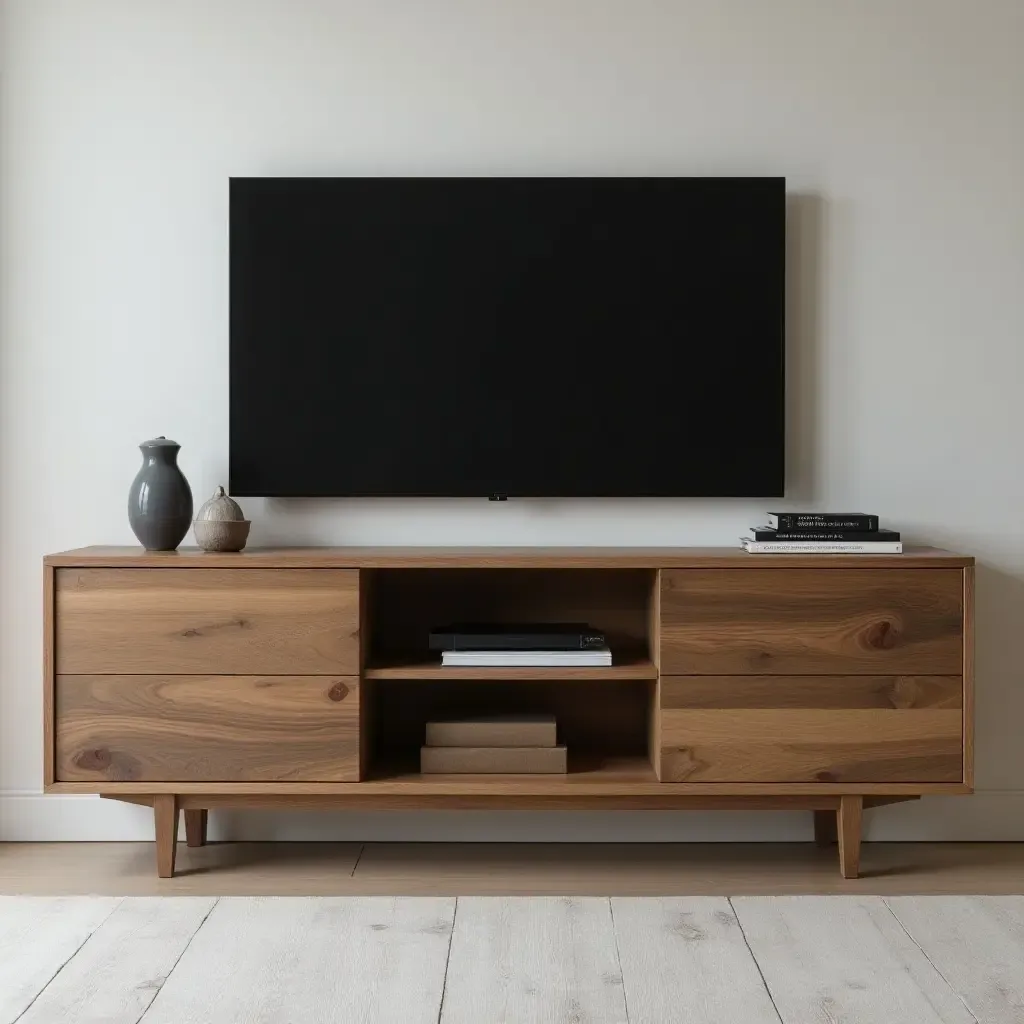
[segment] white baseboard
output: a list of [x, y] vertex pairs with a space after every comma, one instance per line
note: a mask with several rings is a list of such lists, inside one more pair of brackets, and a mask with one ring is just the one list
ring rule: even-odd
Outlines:
[[[211, 839], [243, 841], [316, 841], [625, 842], [803, 841], [811, 836], [811, 816], [806, 812], [639, 811], [577, 812], [426, 811], [422, 812], [302, 812], [218, 811], [210, 814]], [[880, 841], [1024, 841], [1024, 790], [986, 791], [963, 797], [934, 797], [872, 810], [866, 817], [865, 839]], [[153, 838], [152, 812], [146, 808], [90, 796], [28, 792], [0, 792], [0, 841], [148, 841]]]

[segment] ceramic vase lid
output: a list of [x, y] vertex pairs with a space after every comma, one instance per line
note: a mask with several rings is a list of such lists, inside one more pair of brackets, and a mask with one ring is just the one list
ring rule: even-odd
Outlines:
[[227, 495], [223, 486], [218, 486], [213, 496], [202, 505], [196, 517], [197, 521], [243, 521], [245, 517], [240, 505]]

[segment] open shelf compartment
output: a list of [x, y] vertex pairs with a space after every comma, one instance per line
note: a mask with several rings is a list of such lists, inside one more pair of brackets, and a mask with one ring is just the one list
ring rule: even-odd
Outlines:
[[[587, 776], [597, 781], [606, 774], [654, 780], [650, 742], [656, 683], [616, 679], [593, 680], [585, 686], [566, 680], [494, 680], [483, 684], [470, 680], [439, 680], [428, 686], [417, 680], [379, 679], [367, 682], [363, 696], [368, 727], [364, 736], [368, 753], [364, 778], [371, 781], [389, 778], [422, 779], [426, 782], [455, 779], [497, 783], [508, 775], [419, 775], [419, 758], [427, 721], [507, 714], [552, 714], [557, 722], [557, 742], [568, 747], [568, 776], [542, 776], [554, 780]], [[524, 774], [520, 779], [543, 778]]]
[[[360, 573], [364, 607], [362, 778], [369, 781], [397, 780], [430, 788], [446, 780], [492, 787], [542, 782], [544, 787], [619, 779], [654, 780], [651, 736], [656, 704], [658, 572], [646, 569], [447, 569], [375, 570]], [[514, 714], [552, 714], [557, 722], [558, 742], [568, 748], [568, 774], [559, 776], [419, 775], [419, 760], [427, 720]], [[581, 622], [605, 634], [612, 653], [612, 667], [443, 667], [428, 643], [431, 629], [460, 622], [515, 623]]]
[[[368, 679], [492, 679], [657, 679], [657, 573], [652, 569], [473, 569], [374, 570], [361, 573], [368, 637], [364, 650], [364, 677]], [[442, 668], [438, 653], [429, 651], [429, 633], [434, 628], [460, 622], [511, 623], [581, 622], [605, 634], [613, 656], [611, 668]]]

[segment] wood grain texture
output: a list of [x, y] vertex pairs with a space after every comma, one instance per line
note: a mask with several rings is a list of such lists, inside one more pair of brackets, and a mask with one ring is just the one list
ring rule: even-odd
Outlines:
[[207, 841], [208, 817], [208, 809], [185, 809], [184, 815], [187, 847], [196, 848], [204, 846]]
[[[0, 1020], [8, 1024], [133, 1024], [154, 1021], [232, 1024], [463, 1022], [633, 1022], [637, 1023], [761, 1021], [833, 1024], [1019, 1024], [1024, 993], [1023, 898], [822, 896], [716, 899], [556, 898], [364, 899], [354, 890], [350, 899], [302, 899], [126, 898], [91, 932], [81, 924], [106, 911], [105, 900], [85, 896], [61, 901], [63, 920], [79, 943], [74, 945], [53, 924], [53, 899], [24, 897], [3, 902], [18, 948], [9, 952], [17, 970], [13, 992], [0, 988]], [[479, 868], [506, 877], [519, 866], [519, 859], [480, 857]], [[672, 860], [649, 858], [647, 869], [664, 879]], [[462, 888], [479, 889], [478, 874], [464, 879]], [[457, 872], [449, 872], [442, 885], [456, 885]], [[186, 879], [155, 888], [184, 887]]]
[[661, 775], [663, 782], [749, 783], [905, 783], [960, 782], [962, 775], [962, 744], [961, 713], [958, 709], [927, 709], [917, 710], [732, 709], [662, 710]]
[[172, 794], [162, 794], [154, 797], [155, 850], [158, 876], [163, 879], [173, 877], [175, 867], [179, 822], [179, 806], [176, 797]]
[[145, 1024], [275, 1022], [360, 1022], [366, 1024], [437, 1024], [456, 900], [452, 899], [329, 898], [309, 899], [285, 898], [273, 900], [222, 898], [184, 954], [145, 1017]]
[[850, 879], [859, 877], [863, 811], [863, 799], [858, 796], [842, 796], [836, 816], [838, 846], [839, 850], [840, 872], [843, 878]]
[[592, 1024], [621, 1024], [627, 1019], [614, 933], [608, 900], [599, 898], [482, 899], [469, 897], [459, 899], [450, 953], [441, 1024], [479, 1024], [499, 1021], [550, 1024], [577, 1022]]
[[963, 670], [963, 579], [961, 569], [917, 570], [895, 566], [884, 572], [869, 568], [830, 570], [820, 565], [817, 569], [714, 570], [662, 571], [662, 620], [661, 671], [666, 674], [938, 674], [961, 675]]
[[344, 570], [211, 570], [59, 569], [56, 576], [57, 660], [60, 674], [166, 674], [183, 673], [230, 674], [357, 674], [359, 670], [358, 573]]
[[654, 663], [644, 657], [628, 652], [617, 657], [613, 655], [614, 664], [610, 666], [512, 667], [477, 667], [443, 666], [434, 660], [399, 659], [392, 663], [373, 663], [364, 671], [364, 678], [373, 680], [472, 681], [476, 682], [550, 680], [560, 681], [625, 680], [643, 681], [657, 679], [658, 671]]
[[357, 677], [298, 676], [60, 676], [57, 682], [57, 744], [58, 778], [65, 781], [131, 781], [135, 782], [230, 781], [248, 782], [303, 781], [345, 782], [358, 780], [359, 750], [359, 681]]
[[421, 772], [425, 774], [505, 774], [518, 773], [541, 774], [564, 774], [567, 770], [566, 747], [562, 745], [543, 747], [471, 747], [465, 746], [451, 747], [425, 746], [421, 748]]
[[[937, 555], [926, 569], [904, 558], [812, 560], [808, 565], [731, 552], [721, 564], [705, 551], [691, 563], [630, 561], [635, 552], [566, 552], [540, 564], [549, 551], [415, 552], [407, 566], [393, 549], [343, 569], [330, 552], [268, 554], [269, 561], [232, 558], [227, 569], [201, 555], [139, 563], [59, 569], [56, 610], [62, 639], [65, 616], [88, 615], [95, 596], [120, 595], [98, 613], [122, 640], [89, 648], [116, 659], [124, 675], [60, 673], [57, 686], [56, 774], [44, 780], [48, 790], [191, 800], [190, 813], [212, 806], [279, 806], [288, 795], [320, 807], [568, 808], [778, 806], [830, 809], [841, 795], [888, 798], [965, 791], [968, 697], [960, 681], [969, 661], [962, 617], [968, 613], [967, 561]], [[392, 652], [404, 650], [437, 617], [476, 618], [483, 607], [516, 617], [582, 618], [605, 630], [633, 659], [586, 679], [575, 670], [510, 670], [516, 675], [480, 679], [481, 670], [456, 670], [399, 662]], [[584, 758], [564, 776], [427, 776], [406, 767], [419, 751], [425, 722], [438, 711], [483, 714], [510, 709], [557, 714], [562, 741]], [[735, 657], [766, 636], [768, 668], [736, 665], [684, 679], [658, 675], [658, 660], [668, 669], [671, 630], [691, 623], [669, 607], [673, 580], [685, 580], [686, 602], [693, 601], [691, 583], [704, 576], [719, 581], [739, 612], [712, 598], [703, 602], [713, 640], [709, 657]], [[230, 667], [217, 676], [180, 660], [178, 641], [204, 639], [203, 628], [186, 625], [170, 640], [161, 630], [180, 599], [187, 612], [198, 594], [210, 614], [227, 593], [232, 615], [239, 599], [267, 624], [251, 630], [240, 613], [237, 633], [259, 633], [234, 647], [215, 627], [209, 639]], [[304, 632], [310, 622], [346, 622], [350, 678], [313, 666], [302, 676], [280, 675], [299, 658], [323, 659], [325, 651]], [[308, 698], [320, 684], [346, 687], [344, 727]], [[249, 656], [276, 663], [251, 675], [238, 667]], [[295, 684], [287, 703], [274, 688], [276, 682]], [[126, 640], [136, 620], [141, 621], [142, 643]], [[369, 660], [365, 692], [354, 673]], [[136, 656], [144, 666], [130, 675], [123, 665]], [[174, 667], [148, 676], [171, 657]], [[298, 596], [281, 607], [281, 592]], [[748, 583], [729, 590], [734, 576]]]
[[7, 1024], [18, 1020], [35, 998], [120, 904], [120, 898], [100, 897], [43, 897], [27, 900], [11, 896], [0, 896], [0, 1020]]
[[158, 994], [180, 956], [215, 904], [213, 898], [151, 897], [125, 899], [93, 933], [89, 939], [18, 1020], [18, 1024], [55, 1024], [60, 1021], [88, 1024], [137, 1024]]
[[56, 782], [47, 792], [133, 796], [149, 796], [159, 793], [200, 794], [224, 796], [285, 795], [335, 798], [335, 806], [398, 806], [401, 800], [389, 802], [392, 797], [456, 806], [466, 797], [492, 807], [502, 807], [518, 798], [536, 801], [536, 806], [569, 806], [578, 801], [580, 807], [594, 807], [594, 801], [616, 798], [625, 807], [633, 799], [637, 807], [651, 806], [652, 800], [669, 809], [682, 797], [682, 804], [693, 807], [693, 798], [831, 796], [853, 793], [868, 796], [964, 795], [970, 791], [961, 783], [923, 783], [821, 782], [675, 783], [669, 787], [658, 781], [647, 758], [629, 757], [582, 762], [570, 758], [570, 772], [563, 776], [426, 776], [404, 765], [378, 764], [373, 775], [360, 783], [306, 782]]
[[776, 1013], [728, 900], [714, 897], [643, 899], [613, 898], [611, 904], [629, 1021], [645, 1024], [699, 1021], [744, 1024], [778, 1024]]
[[812, 1022], [846, 1022], [860, 1024], [977, 1024], [971, 1015], [879, 898], [830, 896], [784, 897], [737, 897], [731, 902], [784, 1024]]
[[973, 565], [963, 569], [964, 644], [963, 649], [963, 676], [964, 698], [963, 731], [964, 766], [964, 783], [973, 789], [974, 784], [975, 706], [975, 569]]
[[660, 705], [663, 710], [698, 709], [876, 709], [902, 710], [931, 708], [938, 709], [960, 709], [963, 701], [963, 680], [958, 676], [800, 676], [664, 676], [661, 681]]
[[416, 547], [385, 546], [379, 547], [247, 548], [240, 553], [217, 554], [186, 547], [173, 552], [153, 553], [134, 547], [92, 546], [46, 555], [47, 564], [63, 567], [193, 567], [233, 569], [249, 567], [270, 568], [639, 568], [741, 567], [754, 569], [788, 567], [829, 568], [881, 568], [962, 567], [975, 564], [972, 557], [936, 548], [907, 545], [902, 555], [832, 555], [752, 555], [735, 547]]
[[1024, 1017], [1024, 897], [966, 895], [925, 899], [893, 896], [885, 900], [890, 910], [978, 1021], [994, 1024], [1018, 1024]]
[[369, 629], [365, 628], [370, 620], [371, 595], [373, 587], [374, 577], [373, 571], [369, 569], [362, 569], [358, 571], [359, 607], [357, 622], [360, 628], [358, 632], [359, 648], [359, 673], [364, 673], [370, 659], [370, 636]]
[[55, 690], [55, 597], [56, 571], [52, 566], [44, 564], [43, 573], [43, 767], [44, 786], [52, 784], [55, 780], [54, 694]]

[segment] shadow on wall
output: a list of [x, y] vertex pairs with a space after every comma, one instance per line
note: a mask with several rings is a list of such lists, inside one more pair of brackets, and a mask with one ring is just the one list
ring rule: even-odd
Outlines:
[[976, 700], [975, 733], [981, 740], [976, 747], [976, 771], [975, 784], [977, 789], [1020, 789], [1024, 774], [1024, 745], [1020, 742], [1024, 727], [1024, 578], [980, 562], [976, 569], [976, 653], [975, 662]]
[[788, 194], [786, 210], [786, 490], [787, 501], [814, 507], [816, 500], [816, 475], [820, 396], [821, 294], [825, 231], [825, 200], [818, 194]]

